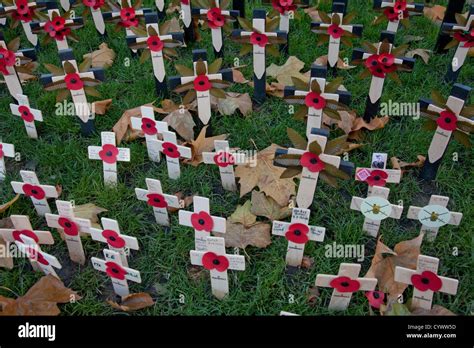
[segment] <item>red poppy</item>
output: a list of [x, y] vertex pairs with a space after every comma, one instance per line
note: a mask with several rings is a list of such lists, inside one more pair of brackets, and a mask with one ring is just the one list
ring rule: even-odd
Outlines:
[[222, 14], [222, 13], [221, 9], [216, 7], [209, 10], [207, 13], [208, 26], [212, 29], [216, 29], [224, 26], [225, 24], [225, 18]]
[[261, 47], [265, 47], [269, 42], [269, 41], [268, 37], [264, 34], [253, 32], [250, 37], [250, 43], [254, 45], [257, 45]]
[[289, 226], [289, 227], [286, 233], [285, 234], [286, 239], [292, 242], [299, 244], [305, 244], [309, 239], [308, 235], [309, 231], [309, 227], [307, 225], [300, 223], [294, 223]]
[[307, 168], [310, 172], [320, 172], [325, 169], [325, 164], [319, 157], [319, 156], [313, 153], [309, 152], [306, 152], [301, 156], [300, 163], [302, 166]]
[[15, 65], [16, 57], [14, 52], [4, 48], [0, 47], [0, 72], [1, 72], [5, 75], [9, 75], [9, 72], [7, 71], [7, 67], [11, 67]]
[[61, 217], [60, 217], [58, 221], [59, 225], [63, 228], [65, 234], [71, 236], [77, 236], [79, 233], [79, 229], [76, 223], [67, 218]]
[[83, 88], [84, 86], [84, 84], [80, 78], [79, 74], [75, 73], [70, 73], [66, 75], [64, 80], [66, 84], [66, 88], [69, 90], [79, 90]]
[[395, 64], [395, 56], [392, 54], [388, 53], [384, 53], [377, 56], [377, 62], [381, 64], [381, 69], [382, 67], [383, 72], [387, 73], [395, 71], [398, 68]]
[[415, 274], [411, 276], [411, 280], [414, 287], [418, 290], [423, 292], [429, 290], [435, 292], [440, 290], [442, 286], [442, 280], [434, 273], [430, 271], [424, 271], [420, 274]]
[[126, 8], [122, 8], [120, 11], [120, 16], [122, 20], [119, 24], [124, 27], [128, 28], [137, 26], [139, 21], [136, 17], [135, 9], [132, 7], [128, 7]]
[[111, 247], [119, 249], [124, 247], [126, 243], [124, 239], [115, 231], [111, 230], [103, 230], [102, 235], [107, 241], [107, 242]]
[[330, 281], [330, 286], [335, 289], [339, 292], [343, 293], [350, 292], [354, 292], [358, 291], [360, 287], [360, 283], [357, 281], [345, 276], [340, 276]]
[[85, 6], [93, 8], [95, 10], [99, 9], [101, 7], [105, 4], [105, 0], [83, 0], [83, 3]]
[[147, 202], [148, 205], [159, 208], [166, 208], [168, 205], [164, 196], [160, 194], [154, 193], [150, 193], [152, 194], [147, 194], [148, 201]]
[[54, 30], [59, 31], [63, 29], [64, 29], [65, 25], [66, 22], [64, 18], [60, 16], [56, 16], [51, 20], [49, 21], [52, 25], [54, 29]]
[[225, 152], [218, 152], [214, 157], [214, 162], [220, 167], [227, 167], [227, 166], [235, 164], [235, 159], [232, 154]]
[[22, 119], [27, 122], [33, 122], [34, 120], [34, 115], [33, 115], [28, 107], [24, 105], [20, 106], [19, 106], [18, 110]]
[[141, 128], [144, 133], [148, 135], [153, 135], [157, 134], [156, 122], [152, 119], [146, 117], [142, 117], [142, 123]]
[[191, 223], [194, 229], [201, 231], [211, 232], [214, 225], [213, 219], [212, 218], [208, 213], [204, 211], [201, 211], [197, 213], [193, 213], [191, 216]]
[[392, 7], [387, 7], [383, 12], [385, 16], [386, 16], [389, 21], [397, 21], [399, 18], [399, 13]]
[[164, 142], [162, 145], [162, 152], [167, 156], [173, 158], [178, 158], [181, 156], [177, 146], [174, 144], [170, 142]]
[[288, 12], [296, 10], [296, 5], [294, 5], [294, 0], [272, 0], [272, 4], [273, 8], [281, 14], [283, 14], [286, 12]]
[[451, 131], [452, 131], [456, 130], [457, 126], [457, 118], [455, 114], [450, 111], [446, 110], [445, 110], [440, 113], [440, 115], [436, 121], [437, 125], [444, 130]]
[[324, 109], [326, 105], [326, 101], [324, 97], [319, 93], [313, 92], [311, 92], [306, 95], [305, 99], [305, 103], [307, 107], [312, 107], [318, 110]]
[[28, 4], [28, 0], [17, 0], [14, 2], [16, 7], [16, 12], [20, 14], [24, 14], [28, 12], [29, 8]]
[[367, 291], [365, 294], [368, 300], [370, 305], [374, 308], [379, 309], [380, 307], [384, 302], [385, 296], [384, 292], [380, 291]]
[[160, 36], [155, 35], [151, 35], [147, 40], [147, 44], [149, 49], [154, 52], [158, 52], [162, 50], [164, 48], [164, 44], [159, 37]]
[[0, 158], [1, 160], [4, 156], [3, 148], [3, 144], [0, 144]]
[[46, 266], [50, 264], [49, 263], [40, 252], [39, 252], [33, 247], [28, 247], [27, 251], [28, 255], [29, 258], [33, 260]]
[[381, 170], [372, 170], [369, 177], [365, 180], [368, 184], [370, 186], [385, 186], [388, 175], [385, 171]]
[[194, 80], [194, 89], [195, 87], [196, 91], [203, 92], [208, 91], [212, 88], [212, 84], [209, 79], [206, 75], [198, 75]]
[[329, 35], [335, 39], [337, 39], [344, 35], [344, 29], [342, 29], [339, 25], [335, 24], [331, 24], [328, 28], [327, 31], [328, 35]]
[[229, 260], [224, 256], [218, 255], [212, 252], [207, 252], [203, 255], [202, 260], [203, 266], [208, 270], [212, 270], [214, 269], [220, 272], [222, 272], [226, 271], [229, 267]]
[[27, 23], [33, 20], [33, 17], [34, 13], [32, 9], [28, 8], [28, 11], [24, 13], [19, 13], [18, 11], [14, 11], [12, 14], [12, 18], [15, 20], [19, 20], [24, 22]]
[[102, 150], [99, 153], [99, 157], [106, 163], [111, 164], [116, 163], [118, 154], [119, 154], [119, 151], [116, 146], [115, 146], [111, 144], [106, 144], [102, 146]]
[[14, 240], [19, 242], [24, 243], [24, 242], [21, 237], [21, 235], [27, 236], [28, 237], [32, 239], [37, 243], [39, 242], [39, 238], [37, 236], [33, 231], [29, 230], [14, 230], [12, 234]]
[[39, 186], [28, 184], [24, 184], [23, 187], [23, 191], [26, 196], [35, 198], [35, 199], [39, 200], [44, 199], [46, 195], [43, 189]]
[[454, 34], [454, 38], [458, 41], [460, 42], [464, 42], [464, 47], [474, 47], [474, 29], [472, 29], [469, 31], [455, 32]]
[[181, 0], [181, 4], [187, 5], [191, 4], [189, 2], [189, 0]]
[[120, 280], [124, 280], [127, 273], [127, 272], [123, 267], [116, 263], [111, 261], [109, 261], [105, 263], [106, 267], [106, 273], [112, 278]]
[[405, 11], [407, 8], [407, 4], [406, 0], [397, 0], [396, 2], [395, 0], [394, 9], [397, 11]]

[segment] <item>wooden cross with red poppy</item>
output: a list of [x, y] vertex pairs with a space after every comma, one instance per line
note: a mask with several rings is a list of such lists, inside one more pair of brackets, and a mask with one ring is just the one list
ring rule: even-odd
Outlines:
[[179, 4], [181, 10], [180, 13], [180, 19], [182, 19], [184, 26], [185, 39], [187, 43], [194, 41], [195, 39], [194, 30], [194, 26], [192, 14], [192, 7], [191, 0], [176, 0]]
[[363, 29], [363, 25], [351, 24], [350, 23], [357, 13], [351, 13], [346, 16], [345, 13], [347, 4], [339, 2], [333, 2], [331, 14], [327, 14], [321, 11], [317, 11], [321, 18], [321, 22], [312, 22], [311, 25], [312, 31], [318, 35], [318, 45], [320, 45], [329, 42], [328, 51], [328, 65], [332, 68], [336, 68], [339, 60], [340, 48], [341, 43], [347, 46], [352, 46], [351, 38], [361, 37]]
[[208, 198], [197, 196], [193, 196], [193, 202], [194, 212], [182, 210], [179, 211], [179, 224], [185, 226], [194, 228], [195, 234], [195, 250], [200, 251], [207, 251], [206, 238], [210, 236], [211, 232], [224, 233], [226, 232], [226, 219], [224, 218], [212, 216], [210, 214], [210, 204]]
[[89, 234], [91, 225], [90, 220], [75, 217], [73, 206], [71, 202], [69, 201], [56, 200], [56, 203], [58, 214], [53, 214], [47, 213], [45, 216], [48, 227], [58, 229], [63, 235], [72, 261], [84, 265], [86, 260], [80, 234]]
[[15, 241], [16, 246], [18, 247], [19, 251], [25, 254], [29, 259], [32, 266], [35, 271], [42, 271], [46, 275], [51, 275], [57, 278], [59, 278], [54, 268], [61, 269], [62, 267], [57, 258], [41, 250], [40, 246], [37, 243], [34, 238], [30, 238], [29, 236], [24, 235], [21, 237], [22, 241]]
[[420, 173], [420, 177], [425, 180], [435, 180], [439, 166], [451, 140], [453, 138], [468, 148], [472, 147], [469, 136], [474, 130], [474, 121], [471, 119], [474, 115], [474, 109], [472, 105], [466, 105], [471, 89], [471, 87], [459, 84], [454, 84], [451, 90], [450, 96], [446, 99], [437, 91], [432, 91], [432, 100], [426, 99], [420, 99], [420, 108], [423, 116], [427, 117], [426, 123], [424, 128], [434, 132], [433, 137], [428, 150], [428, 155], [424, 163]]
[[6, 172], [5, 157], [7, 157], [13, 158], [15, 155], [14, 145], [9, 143], [5, 143], [0, 140], [0, 182], [4, 180], [6, 176], [7, 170]]
[[436, 195], [431, 195], [428, 205], [423, 207], [411, 206], [408, 208], [407, 218], [419, 220], [422, 225], [421, 233], [424, 233], [429, 241], [434, 241], [436, 237], [440, 227], [447, 225], [453, 225], [457, 226], [460, 224], [463, 214], [458, 212], [452, 212], [447, 209], [447, 206], [449, 201], [449, 197]]
[[151, 146], [156, 146], [166, 157], [167, 166], [168, 174], [169, 178], [174, 179], [178, 179], [181, 173], [179, 160], [181, 158], [192, 159], [192, 152], [189, 147], [183, 146], [177, 144], [177, 140], [176, 133], [169, 131], [162, 131], [163, 140], [150, 140], [151, 143], [155, 143]]
[[290, 25], [290, 20], [292, 16], [295, 17], [298, 8], [308, 7], [310, 0], [264, 0], [263, 3], [269, 3], [272, 5], [272, 9], [270, 12], [270, 17], [279, 16], [279, 30], [289, 33]]
[[309, 136], [313, 128], [322, 128], [323, 122], [323, 113], [332, 119], [341, 120], [338, 110], [347, 109], [351, 99], [351, 93], [340, 89], [339, 88], [342, 82], [341, 78], [336, 79], [331, 82], [327, 82], [327, 67], [313, 64], [311, 68], [311, 74], [309, 83], [294, 77], [292, 78], [294, 86], [285, 86], [284, 91], [284, 100], [291, 104], [302, 105], [294, 115], [294, 119], [303, 120], [307, 118], [306, 136]]
[[156, 121], [154, 115], [154, 111], [153, 107], [147, 106], [141, 106], [141, 117], [132, 117], [131, 120], [132, 129], [140, 131], [144, 133], [145, 137], [148, 154], [151, 161], [156, 162], [160, 162], [161, 158], [159, 146], [158, 146], [157, 142], [153, 142], [152, 140], [158, 140], [158, 134], [162, 134], [164, 131], [168, 131], [168, 123], [161, 121]]
[[363, 44], [367, 52], [361, 48], [354, 49], [352, 59], [352, 64], [360, 65], [363, 64], [365, 68], [360, 77], [362, 78], [371, 77], [371, 82], [366, 104], [366, 108], [363, 117], [366, 122], [370, 122], [378, 114], [380, 101], [386, 77], [393, 78], [396, 82], [401, 83], [398, 76], [397, 71], [408, 72], [412, 71], [415, 63], [415, 59], [402, 56], [409, 45], [402, 45], [397, 48], [393, 45], [395, 36], [394, 32], [383, 31], [380, 38], [380, 42], [375, 45], [367, 42]]
[[226, 99], [226, 94], [222, 89], [230, 87], [233, 80], [233, 76], [232, 69], [221, 69], [222, 61], [221, 57], [210, 64], [207, 61], [207, 54], [206, 50], [200, 49], [198, 50], [193, 50], [193, 70], [181, 65], [177, 65], [176, 68], [182, 76], [180, 77], [176, 76], [169, 79], [170, 87], [177, 93], [186, 93], [183, 99], [183, 104], [188, 104], [197, 99], [197, 105], [198, 115], [203, 124], [207, 125], [211, 117], [211, 95], [217, 98]]
[[32, 201], [39, 216], [43, 216], [47, 213], [51, 213], [51, 211], [47, 201], [48, 198], [58, 198], [58, 192], [55, 186], [49, 185], [44, 185], [40, 184], [38, 179], [36, 173], [32, 171], [21, 170], [20, 172], [23, 182], [18, 182], [14, 181], [10, 182], [15, 193], [24, 195], [31, 198]]
[[85, 17], [89, 13], [91, 14], [95, 27], [99, 34], [104, 35], [106, 30], [106, 28], [102, 12], [102, 10], [110, 10], [108, 3], [104, 0], [82, 0], [82, 2], [79, 2], [75, 5], [84, 5], [85, 9], [81, 15]]
[[371, 168], [357, 167], [355, 173], [355, 180], [365, 182], [369, 185], [369, 191], [368, 195], [370, 195], [372, 187], [377, 186], [384, 186], [388, 183], [400, 183], [402, 172], [400, 169], [386, 169], [387, 155], [386, 153], [374, 153], [372, 156]]
[[[13, 243], [18, 242], [25, 243], [24, 237], [28, 237], [34, 240], [38, 244], [54, 245], [54, 240], [52, 234], [48, 231], [43, 231], [33, 230], [33, 229], [28, 216], [22, 215], [11, 215], [10, 219], [14, 228], [0, 228], [0, 238], [7, 243]], [[36, 270], [38, 270], [38, 266], [34, 260], [31, 260], [32, 267]], [[13, 259], [8, 255], [6, 255], [6, 258], [10, 258], [10, 261], [6, 263], [9, 264], [13, 267]]]
[[449, 66], [445, 79], [449, 82], [457, 81], [456, 80], [469, 54], [470, 49], [474, 46], [474, 5], [471, 5], [467, 19], [460, 14], [456, 16], [457, 24], [451, 23], [443, 23], [442, 30], [448, 35], [452, 36], [452, 40], [446, 45], [445, 50], [453, 47], [457, 47], [450, 65]]
[[409, 17], [416, 15], [423, 15], [424, 5], [423, 3], [411, 3], [406, 0], [374, 0], [374, 4], [373, 8], [378, 11], [383, 13], [377, 18], [373, 24], [378, 24], [383, 22], [388, 21], [388, 24], [386, 30], [397, 33], [400, 22], [404, 27], [409, 27]]
[[206, 236], [204, 242], [205, 249], [201, 250], [191, 250], [190, 253], [191, 264], [201, 266], [210, 271], [211, 285], [213, 295], [219, 299], [223, 299], [229, 292], [229, 284], [227, 270], [232, 270], [245, 271], [245, 257], [242, 255], [238, 255], [226, 254], [225, 245], [225, 239], [220, 237], [214, 237]]
[[454, 295], [457, 293], [458, 285], [458, 280], [437, 275], [438, 271], [439, 262], [438, 258], [423, 255], [419, 255], [417, 261], [417, 266], [416, 270], [396, 266], [395, 271], [394, 279], [396, 282], [413, 285], [413, 295], [411, 305], [414, 308], [420, 308], [430, 310], [432, 305], [433, 296], [435, 292], [440, 292]]
[[127, 253], [129, 249], [135, 250], [139, 250], [139, 246], [137, 238], [121, 234], [119, 225], [117, 221], [112, 219], [105, 218], [101, 218], [102, 229], [92, 228], [90, 229], [90, 233], [93, 240], [98, 241], [103, 243], [107, 243], [109, 249], [117, 252], [120, 256], [122, 266], [128, 267]]
[[367, 234], [373, 237], [377, 237], [382, 220], [389, 218], [400, 219], [403, 211], [403, 206], [391, 204], [388, 200], [390, 189], [385, 187], [377, 186], [373, 186], [369, 192], [367, 198], [352, 197], [350, 208], [361, 212], [365, 216], [363, 227], [363, 231], [367, 232]]
[[252, 22], [239, 17], [239, 22], [244, 30], [237, 29], [232, 32], [232, 39], [243, 45], [239, 55], [244, 55], [253, 51], [254, 88], [254, 92], [253, 96], [256, 103], [260, 105], [265, 101], [266, 95], [266, 52], [279, 57], [279, 50], [273, 45], [283, 44], [287, 42], [287, 33], [277, 30], [279, 19], [273, 20], [267, 19], [265, 10], [261, 9], [257, 9], [253, 11], [253, 18]]
[[117, 186], [117, 162], [119, 161], [130, 162], [130, 149], [126, 148], [116, 148], [116, 138], [114, 132], [101, 132], [101, 146], [88, 146], [88, 155], [89, 159], [97, 160], [101, 160], [103, 163], [104, 185]]
[[359, 277], [361, 266], [360, 264], [340, 263], [339, 270], [337, 275], [318, 274], [316, 278], [315, 285], [319, 287], [329, 287], [334, 289], [331, 298], [328, 309], [332, 310], [346, 310], [350, 303], [353, 293], [359, 291], [373, 291], [377, 284], [377, 278], [363, 278]]
[[459, 13], [463, 13], [464, 6], [467, 0], [448, 0], [448, 3], [444, 12], [443, 21], [440, 27], [438, 34], [437, 41], [435, 45], [435, 52], [439, 54], [442, 53], [446, 53], [445, 47], [451, 40], [450, 36], [444, 32], [443, 27], [444, 23], [452, 23], [456, 22], [456, 15]]
[[111, 278], [114, 291], [117, 295], [124, 297], [130, 294], [129, 290], [128, 281], [132, 281], [137, 283], [141, 283], [141, 279], [140, 272], [125, 266], [122, 263], [120, 254], [114, 250], [104, 249], [103, 251], [105, 260], [94, 257], [90, 258], [94, 269], [106, 273]]
[[301, 265], [303, 258], [305, 245], [308, 241], [323, 242], [325, 235], [325, 228], [323, 227], [309, 225], [310, 211], [309, 209], [299, 208], [292, 208], [292, 215], [290, 223], [278, 221], [273, 221], [272, 232], [273, 235], [284, 236], [288, 241], [288, 245], [286, 257], [286, 264], [290, 266], [297, 267]]
[[18, 104], [10, 104], [11, 113], [16, 116], [18, 116], [23, 120], [26, 131], [29, 138], [36, 139], [38, 138], [37, 129], [36, 131], [35, 121], [42, 122], [43, 118], [41, 110], [31, 108], [30, 106], [28, 96], [20, 94], [17, 97]]
[[146, 178], [147, 190], [139, 188], [135, 188], [135, 192], [138, 199], [142, 201], [146, 201], [149, 206], [153, 207], [154, 214], [156, 222], [160, 225], [169, 226], [170, 222], [167, 208], [169, 207], [177, 209], [181, 207], [178, 197], [174, 195], [163, 194], [161, 183], [160, 180]]

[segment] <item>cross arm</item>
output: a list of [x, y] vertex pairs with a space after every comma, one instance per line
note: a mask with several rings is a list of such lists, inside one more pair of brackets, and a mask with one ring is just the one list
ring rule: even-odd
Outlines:
[[416, 274], [417, 274], [417, 270], [409, 269], [404, 267], [396, 266], [395, 270], [394, 279], [397, 282], [405, 284], [411, 284], [411, 277]]
[[439, 278], [440, 278], [442, 282], [442, 286], [439, 291], [440, 292], [446, 293], [448, 294], [455, 295], [457, 292], [459, 280], [440, 276]]

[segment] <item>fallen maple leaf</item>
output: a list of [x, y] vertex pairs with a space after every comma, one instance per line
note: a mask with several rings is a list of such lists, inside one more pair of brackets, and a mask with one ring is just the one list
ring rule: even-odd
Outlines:
[[[113, 127], [113, 132], [115, 133], [116, 137], [117, 144], [120, 144], [122, 140], [129, 141], [133, 140], [140, 136], [141, 132], [132, 129], [131, 122], [131, 117], [141, 117], [141, 106], [139, 106], [125, 111], [120, 118]], [[142, 106], [153, 106], [151, 103]]]
[[265, 248], [271, 244], [271, 236], [270, 232], [271, 228], [269, 224], [258, 222], [248, 228], [239, 223], [232, 223], [231, 221], [227, 221], [226, 228], [226, 233], [214, 233], [215, 236], [225, 238], [225, 247], [235, 247], [245, 249], [249, 245], [259, 248]]
[[425, 64], [428, 64], [430, 56], [431, 50], [418, 48], [410, 51], [405, 54], [405, 56], [409, 58], [413, 58], [415, 55], [419, 56], [423, 60]]
[[[347, 70], [355, 68], [357, 66], [351, 66], [348, 61], [347, 63], [343, 61], [343, 60], [339, 58], [336, 65], [338, 69], [345, 70]], [[314, 64], [319, 65], [327, 66], [328, 62], [328, 56], [326, 55], [324, 55], [319, 57], [315, 60]]]
[[96, 101], [92, 103], [92, 112], [97, 115], [103, 115], [108, 111], [111, 106], [112, 102], [112, 99], [105, 99], [107, 100]]
[[14, 198], [9, 201], [8, 202], [1, 205], [0, 206], [0, 213], [3, 213], [12, 205], [19, 199], [20, 195], [21, 194], [17, 194]]
[[341, 119], [339, 120], [336, 119], [328, 116], [324, 113], [323, 114], [323, 123], [329, 126], [335, 125], [339, 128], [345, 132], [343, 133], [349, 134], [352, 130], [353, 125], [357, 117], [355, 111], [338, 110], [339, 115]]
[[116, 56], [114, 51], [108, 47], [107, 43], [104, 42], [99, 45], [99, 49], [87, 54], [83, 54], [83, 59], [91, 58], [91, 66], [95, 68], [103, 68], [109, 68], [113, 63]]
[[184, 144], [191, 148], [192, 152], [192, 156], [190, 160], [185, 160], [183, 162], [191, 165], [196, 166], [203, 162], [202, 152], [208, 152], [213, 151], [215, 147], [213, 142], [216, 140], [225, 140], [228, 136], [227, 134], [223, 134], [207, 138], [206, 137], [206, 131], [208, 126], [204, 126], [201, 130], [197, 138], [188, 143]]
[[245, 227], [249, 227], [255, 224], [256, 222], [256, 218], [257, 216], [252, 213], [251, 210], [252, 204], [250, 200], [248, 200], [242, 205], [238, 205], [236, 209], [232, 215], [228, 218], [229, 221], [233, 223], [239, 223], [245, 226]]
[[234, 67], [232, 68], [233, 76], [233, 82], [236, 83], [245, 84], [249, 82], [250, 81], [246, 79], [243, 74], [239, 69], [245, 67], [245, 65], [243, 66]]
[[148, 293], [140, 292], [142, 293], [138, 293], [130, 294], [122, 298], [120, 304], [111, 300], [107, 300], [107, 303], [111, 305], [113, 308], [127, 312], [134, 311], [153, 306], [155, 303], [151, 297]]
[[282, 207], [271, 197], [267, 197], [264, 192], [260, 192], [253, 190], [251, 198], [251, 212], [256, 215], [265, 217], [272, 221], [277, 220], [283, 219], [291, 215], [291, 210], [288, 205], [288, 204]]
[[101, 228], [99, 223], [99, 219], [98, 214], [105, 212], [109, 210], [99, 207], [92, 203], [87, 203], [85, 204], [79, 205], [75, 205], [73, 209], [76, 217], [79, 218], [87, 219], [91, 221], [92, 227], [99, 228]]
[[423, 10], [424, 16], [426, 17], [437, 24], [441, 24], [442, 21], [444, 17], [446, 9], [446, 7], [438, 5], [435, 5], [432, 7], [425, 6]]
[[426, 159], [426, 157], [418, 154], [416, 162], [406, 162], [402, 161], [396, 157], [391, 157], [391, 161], [393, 169], [399, 169], [406, 170], [412, 168], [421, 168], [423, 165]]
[[183, 108], [182, 109], [178, 109], [168, 114], [162, 121], [169, 123], [167, 124], [176, 131], [181, 137], [187, 141], [192, 141], [194, 138], [194, 131], [193, 129], [196, 125], [190, 112], [187, 109]]
[[241, 112], [243, 116], [247, 116], [248, 114], [252, 112], [252, 101], [248, 93], [243, 94], [231, 92], [226, 92], [226, 98], [217, 98], [217, 107], [219, 112], [223, 115], [233, 115], [237, 109]]
[[379, 117], [373, 118], [368, 124], [363, 118], [359, 117], [355, 119], [350, 133], [349, 134], [349, 139], [358, 139], [358, 132], [365, 128], [366, 129], [371, 131], [383, 128], [385, 127], [389, 120], [389, 116], [385, 116], [383, 117]]
[[294, 56], [290, 56], [286, 62], [281, 67], [273, 63], [266, 70], [267, 75], [270, 77], [274, 77], [280, 83], [286, 86], [292, 86], [293, 82], [292, 77], [296, 78], [302, 81], [309, 82], [309, 74], [303, 74], [300, 72], [306, 64]]

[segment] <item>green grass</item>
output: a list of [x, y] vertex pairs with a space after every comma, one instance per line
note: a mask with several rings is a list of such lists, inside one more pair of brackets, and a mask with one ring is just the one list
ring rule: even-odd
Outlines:
[[[286, 239], [272, 237], [272, 244], [266, 249], [246, 248], [246, 272], [230, 272], [230, 296], [224, 301], [213, 299], [208, 276], [195, 281], [188, 276], [189, 250], [193, 248], [193, 231], [178, 225], [177, 215], [173, 214], [171, 231], [167, 231], [154, 223], [151, 209], [135, 198], [134, 187], [145, 187], [145, 177], [161, 179], [165, 192], [183, 191], [210, 197], [212, 214], [227, 217], [250, 196], [240, 199], [238, 194], [221, 192], [217, 168], [213, 166], [183, 166], [181, 179], [174, 181], [167, 178], [165, 163], [150, 163], [142, 140], [122, 145], [131, 148], [131, 163], [119, 163], [119, 186], [115, 189], [104, 189], [100, 162], [87, 160], [87, 146], [100, 144], [99, 133], [90, 138], [80, 137], [77, 119], [55, 115], [55, 93], [44, 92], [38, 82], [31, 82], [24, 88], [33, 106], [42, 109], [45, 121], [37, 124], [40, 137], [36, 142], [27, 138], [21, 121], [9, 113], [10, 100], [5, 87], [1, 89], [0, 109], [1, 113], [0, 133], [3, 141], [14, 144], [22, 159], [18, 162], [7, 161], [9, 176], [1, 187], [0, 203], [14, 196], [9, 181], [19, 180], [19, 169], [34, 169], [43, 183], [63, 185], [62, 199], [73, 200], [78, 204], [92, 202], [110, 211], [102, 216], [119, 220], [122, 232], [139, 238], [141, 249], [130, 257], [130, 266], [142, 272], [142, 284], [130, 283], [132, 292], [149, 291], [156, 300], [156, 305], [136, 314], [167, 315], [276, 315], [282, 310], [308, 315], [328, 315], [329, 289], [321, 289], [321, 295], [313, 306], [306, 304], [307, 292], [318, 273], [335, 274], [341, 262], [356, 262], [352, 259], [325, 258], [323, 244], [366, 244], [366, 257], [362, 264], [362, 275], [368, 270], [376, 241], [361, 232], [363, 215], [349, 209], [351, 195], [365, 196], [366, 185], [352, 181], [343, 183], [340, 189], [334, 189], [320, 182], [313, 205], [310, 223], [326, 227], [327, 233], [324, 243], [308, 243], [305, 254], [314, 258], [316, 264], [310, 269], [288, 274], [285, 270]], [[433, 303], [445, 306], [456, 313], [469, 314], [472, 309], [472, 268], [473, 182], [472, 169], [474, 157], [471, 151], [452, 141], [441, 166], [437, 180], [425, 190], [451, 197], [449, 208], [465, 213], [460, 227], [444, 226], [434, 243], [424, 242], [421, 253], [441, 258], [439, 274], [460, 279], [458, 296], [435, 295]], [[151, 63], [140, 64], [127, 47], [124, 32], [114, 33], [109, 26], [109, 35], [105, 40], [117, 54], [114, 65], [106, 71], [106, 81], [98, 89], [104, 98], [113, 98], [113, 105], [107, 115], [97, 117], [96, 126], [98, 131], [110, 130], [125, 110], [156, 100]], [[238, 114], [227, 116], [213, 115], [212, 122], [213, 134], [230, 133], [229, 144], [244, 149], [263, 149], [272, 143], [289, 146], [285, 128], [292, 127], [304, 134], [305, 125], [292, 119], [283, 100], [269, 97], [263, 107], [246, 118]], [[84, 296], [79, 302], [62, 306], [62, 312], [71, 315], [110, 315], [118, 313], [104, 301], [112, 292], [110, 279], [93, 269], [89, 261], [84, 267], [70, 264], [65, 245], [54, 230], [56, 245], [43, 248], [57, 257], [65, 266], [58, 272], [65, 284]], [[414, 161], [417, 155], [426, 153], [433, 133], [421, 130], [422, 122], [409, 117], [393, 118], [386, 128], [367, 134], [364, 147], [351, 153], [349, 159], [357, 165], [369, 165], [371, 152], [384, 152], [407, 161]], [[446, 96], [451, 88], [442, 81], [453, 51], [448, 54], [431, 56], [429, 66], [418, 60], [413, 73], [400, 73], [402, 85], [387, 81], [382, 101], [415, 102], [421, 97], [429, 97], [431, 89], [438, 89]], [[417, 237], [421, 225], [405, 218], [408, 205], [427, 197], [414, 172], [405, 175], [400, 185], [392, 186], [391, 201], [403, 200], [405, 210], [401, 221], [384, 221], [381, 228], [384, 242], [391, 247], [400, 241]], [[310, 30], [310, 19], [305, 15], [302, 20], [292, 22], [290, 53], [305, 62], [305, 72], [317, 57], [326, 54], [327, 46], [316, 46], [316, 36]], [[28, 261], [16, 259], [14, 270], [0, 270], [0, 285], [22, 296], [42, 275], [32, 272]], [[406, 34], [424, 36], [422, 41], [411, 43], [412, 48], [433, 48], [439, 28], [424, 17], [413, 18], [411, 29], [400, 29], [396, 39], [398, 45]], [[375, 14], [366, 1], [351, 0], [350, 9], [359, 12], [354, 22], [364, 24], [363, 40], [376, 42], [385, 24], [375, 26], [371, 24]], [[353, 97], [352, 107], [362, 115], [370, 80], [357, 80], [358, 69], [339, 72]], [[82, 41], [70, 44], [79, 62], [83, 54], [96, 50], [102, 41], [89, 20], [85, 28], [76, 31]], [[22, 198], [0, 218], [15, 214], [29, 214], [36, 229], [48, 229], [44, 220], [36, 215], [29, 199]], [[202, 41], [180, 50], [181, 58], [176, 62], [190, 66], [192, 48], [207, 48], [209, 57], [213, 57], [209, 33], [204, 33]], [[362, 293], [356, 293], [348, 310], [337, 315], [367, 315], [370, 311]], [[51, 44], [39, 51], [39, 63], [60, 64], [55, 45]], [[84, 239], [87, 257], [102, 256], [103, 245]], [[231, 66], [239, 48], [226, 39], [225, 66]], [[468, 84], [473, 81], [474, 67], [467, 62], [457, 82]], [[251, 56], [240, 59], [240, 65], [249, 64], [243, 71], [247, 78], [251, 78]], [[249, 86], [235, 85], [230, 90], [237, 92], [253, 92]], [[20, 34], [20, 30], [7, 30], [7, 40]], [[167, 71], [170, 77], [176, 73], [171, 63], [167, 63]], [[341, 57], [351, 57], [351, 48], [345, 48]], [[283, 65], [286, 57], [268, 61]], [[459, 153], [459, 162], [451, 161], [453, 152]], [[0, 289], [0, 295], [13, 296], [11, 292]], [[341, 135], [340, 131], [331, 131], [331, 138]], [[459, 250], [458, 256], [453, 256], [453, 247]], [[123, 64], [128, 58], [131, 62], [129, 68]], [[180, 303], [180, 294], [185, 296], [185, 303]], [[355, 40], [354, 47], [360, 46], [361, 40]], [[27, 40], [22, 35], [22, 43], [25, 48]], [[329, 5], [323, 5], [323, 10], [329, 11]], [[411, 288], [404, 295], [411, 296]]]

